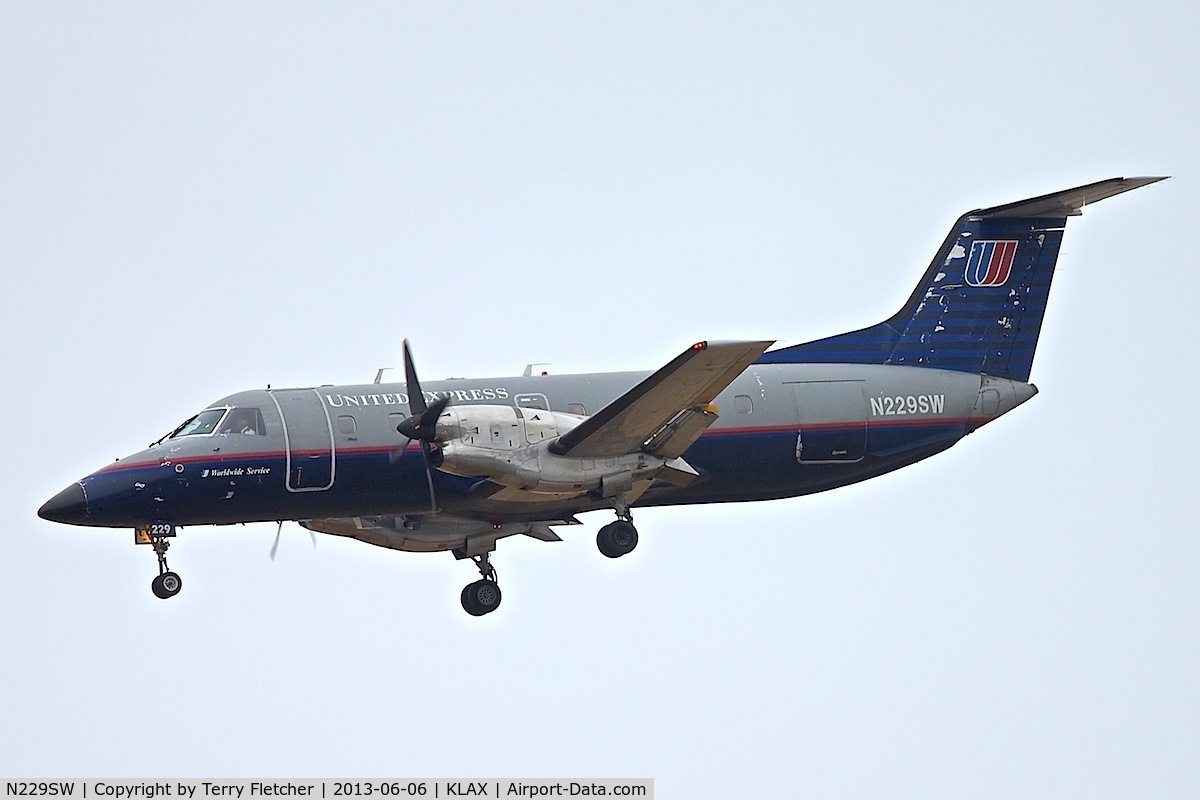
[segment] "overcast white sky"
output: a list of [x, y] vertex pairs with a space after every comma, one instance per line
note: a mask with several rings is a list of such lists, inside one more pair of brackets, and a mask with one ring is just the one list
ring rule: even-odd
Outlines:
[[[1200, 15], [1192, 3], [932, 3], [898, 12], [872, 4], [26, 3], [0, 0], [0, 261], [4, 277], [0, 572], [0, 775], [177, 777], [654, 776], [659, 798], [795, 797], [1195, 797], [1200, 791], [1200, 536], [1197, 531], [1195, 309]], [[506, 597], [498, 614], [472, 620], [457, 599], [474, 569], [445, 555], [401, 554], [322, 536], [315, 551], [299, 526], [286, 525], [277, 561], [268, 560], [274, 525], [186, 530], [170, 553], [185, 590], [169, 603], [151, 596], [154, 556], [124, 532], [45, 524], [35, 508], [70, 482], [154, 440], [201, 406], [240, 388], [367, 381], [411, 338], [425, 377], [512, 375], [534, 360], [561, 372], [656, 368], [697, 338], [812, 339], [882, 320], [902, 304], [958, 213], [1110, 177], [1173, 174], [1174, 180], [1102, 202], [1070, 225], [1033, 375], [1040, 396], [941, 456], [890, 476], [815, 497], [758, 504], [641, 511], [638, 552], [614, 563], [595, 551], [596, 514], [559, 544], [507, 540], [495, 556]]]

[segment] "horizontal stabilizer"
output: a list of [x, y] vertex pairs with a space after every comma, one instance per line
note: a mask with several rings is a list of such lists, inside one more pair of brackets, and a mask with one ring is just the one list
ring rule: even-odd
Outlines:
[[1016, 217], [1035, 218], [1080, 216], [1084, 206], [1143, 186], [1165, 180], [1165, 176], [1153, 177], [1114, 178], [1026, 200], [972, 212], [969, 216], [984, 218], [1012, 218]]

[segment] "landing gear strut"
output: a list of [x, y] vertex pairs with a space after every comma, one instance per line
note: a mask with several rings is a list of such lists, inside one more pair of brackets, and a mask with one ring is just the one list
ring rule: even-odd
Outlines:
[[151, 536], [151, 543], [158, 560], [159, 574], [152, 582], [152, 591], [159, 599], [167, 599], [178, 594], [182, 586], [182, 582], [179, 575], [169, 570], [166, 560], [166, 552], [170, 544], [165, 538], [157, 536]]
[[630, 553], [638, 544], [638, 533], [632, 522], [632, 517], [627, 504], [621, 501], [616, 501], [616, 508], [618, 519], [602, 527], [597, 534], [597, 547], [604, 556], [611, 558], [617, 558]]
[[464, 610], [473, 616], [482, 616], [496, 610], [500, 604], [502, 598], [500, 589], [498, 585], [496, 571], [490, 562], [488, 552], [471, 557], [481, 574], [482, 578], [470, 584], [463, 589], [460, 598]]

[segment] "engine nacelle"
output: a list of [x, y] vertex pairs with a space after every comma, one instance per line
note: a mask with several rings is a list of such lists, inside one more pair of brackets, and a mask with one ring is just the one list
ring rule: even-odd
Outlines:
[[503, 405], [454, 405], [446, 408], [437, 421], [437, 439], [446, 443], [457, 442], [474, 447], [482, 447], [502, 451], [509, 451], [551, 440], [575, 427], [587, 417], [579, 415]]
[[634, 453], [611, 458], [581, 458], [557, 455], [549, 451], [549, 443], [578, 424], [586, 417], [546, 410], [490, 405], [451, 406], [439, 419], [437, 428], [442, 456], [441, 470], [461, 476], [487, 478], [503, 485], [537, 493], [561, 494], [601, 490], [606, 496], [628, 490], [634, 481], [653, 477], [663, 470], [669, 459], [647, 453]]

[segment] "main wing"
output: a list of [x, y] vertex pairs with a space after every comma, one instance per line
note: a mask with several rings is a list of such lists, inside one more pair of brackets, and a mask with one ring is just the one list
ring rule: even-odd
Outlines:
[[716, 417], [715, 409], [710, 408], [712, 401], [772, 344], [774, 340], [745, 342], [699, 342], [551, 444], [550, 449], [554, 454], [582, 458], [616, 457], [646, 449], [668, 457], [678, 456]]
[[473, 555], [494, 549], [496, 540], [514, 535], [524, 535], [544, 541], [562, 541], [550, 526], [580, 524], [578, 520], [569, 515], [536, 522], [514, 522], [492, 523], [445, 514], [406, 517], [390, 515], [332, 518], [301, 520], [298, 524], [312, 531], [351, 538], [384, 548], [415, 552], [426, 552], [460, 550], [467, 555]]

